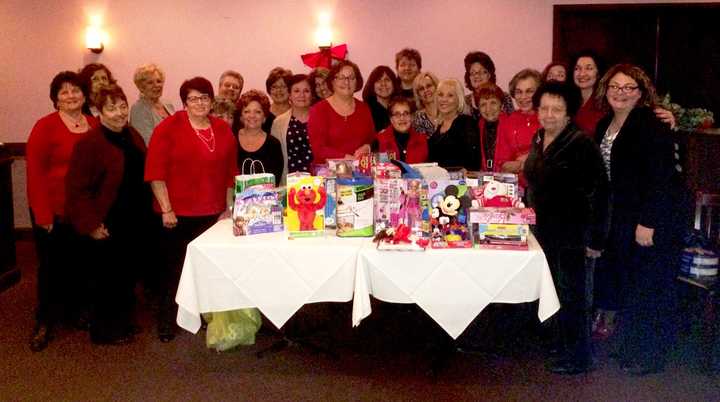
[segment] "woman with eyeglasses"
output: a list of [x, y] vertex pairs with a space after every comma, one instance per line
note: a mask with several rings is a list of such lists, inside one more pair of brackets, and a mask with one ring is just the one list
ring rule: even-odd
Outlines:
[[[472, 92], [465, 96], [465, 107], [463, 113], [472, 116], [476, 120], [480, 120], [480, 115], [479, 106], [475, 101], [473, 94], [483, 87], [492, 84], [496, 84], [495, 66], [493, 60], [486, 53], [479, 51], [475, 51], [467, 54], [464, 59], [465, 72], [464, 79], [466, 87]], [[514, 109], [512, 98], [507, 94], [503, 94], [502, 107], [502, 113], [507, 114], [513, 113]]]
[[310, 110], [308, 121], [308, 134], [315, 164], [324, 164], [328, 158], [358, 158], [362, 155], [371, 152], [371, 145], [375, 140], [376, 135], [370, 110], [366, 103], [354, 98], [353, 94], [361, 89], [363, 85], [363, 78], [357, 65], [349, 60], [343, 60], [333, 66], [328, 74], [327, 81], [331, 84], [333, 91], [332, 95], [314, 105]]
[[497, 139], [494, 158], [494, 171], [520, 174], [519, 182], [522, 187], [526, 187], [526, 183], [522, 172], [523, 166], [531, 147], [531, 140], [540, 126], [536, 111], [533, 106], [532, 98], [541, 81], [541, 76], [538, 71], [531, 69], [524, 69], [517, 73], [511, 80], [509, 84], [509, 89], [519, 109], [508, 115], [502, 115], [499, 120], [497, 131]]
[[158, 323], [160, 341], [168, 342], [174, 339], [175, 332], [173, 302], [188, 243], [215, 223], [220, 214], [227, 210], [232, 201], [232, 192], [237, 166], [236, 158], [237, 150], [236, 142], [228, 124], [223, 120], [210, 115], [214, 93], [212, 84], [202, 76], [184, 81], [180, 88], [180, 97], [185, 109], [163, 120], [155, 129], [149, 145], [145, 169], [145, 180], [150, 182], [155, 201], [154, 208], [161, 218], [164, 231], [161, 240], [166, 258], [163, 275]]
[[422, 163], [427, 161], [428, 153], [427, 137], [419, 133], [412, 128], [412, 115], [410, 102], [406, 97], [396, 96], [389, 101], [388, 106], [390, 114], [390, 123], [392, 124], [377, 134], [379, 152], [393, 152], [398, 160], [409, 163]]
[[603, 271], [615, 273], [620, 280], [612, 287], [608, 287], [624, 307], [618, 354], [622, 369], [632, 375], [643, 375], [662, 371], [673, 334], [674, 284], [681, 241], [684, 212], [682, 208], [682, 185], [674, 160], [674, 146], [667, 126], [658, 120], [653, 109], [656, 98], [655, 87], [643, 70], [631, 64], [620, 64], [611, 68], [600, 81], [596, 97], [602, 108], [609, 112], [597, 125], [596, 138], [600, 146], [610, 184], [611, 213], [609, 239], [604, 256]]

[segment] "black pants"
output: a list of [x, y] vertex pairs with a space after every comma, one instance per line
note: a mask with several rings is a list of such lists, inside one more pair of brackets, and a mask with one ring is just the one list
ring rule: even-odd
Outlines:
[[38, 259], [37, 295], [38, 299], [36, 314], [36, 319], [39, 324], [51, 326], [63, 318], [71, 318], [88, 309], [88, 298], [87, 277], [81, 256], [77, 249], [77, 237], [69, 224], [61, 223], [57, 218], [50, 232], [32, 223]]
[[592, 260], [586, 262], [585, 249], [554, 247], [547, 245], [543, 248], [549, 264], [561, 306], [557, 320], [557, 325], [559, 333], [559, 346], [564, 356], [579, 365], [588, 365], [591, 361], [590, 328], [590, 311], [592, 303]]
[[659, 241], [654, 247], [642, 247], [635, 245], [629, 259], [628, 285], [625, 294], [626, 308], [622, 315], [623, 325], [619, 335], [620, 353], [625, 359], [647, 365], [664, 365], [667, 352], [674, 343], [676, 332], [676, 281], [679, 247]]
[[160, 332], [173, 331], [177, 310], [174, 301], [185, 257], [187, 247], [190, 242], [212, 226], [217, 221], [218, 215], [197, 217], [177, 217], [178, 221], [176, 227], [172, 229], [163, 228], [161, 240], [164, 264], [159, 276], [159, 286], [160, 300], [158, 322]]
[[130, 329], [135, 301], [134, 291], [135, 283], [135, 277], [132, 268], [138, 255], [128, 251], [137, 249], [131, 237], [111, 231], [110, 237], [103, 240], [95, 240], [89, 237], [83, 237], [82, 243], [86, 251], [88, 271], [91, 282], [92, 308], [90, 335], [94, 341], [107, 341], [127, 334]]

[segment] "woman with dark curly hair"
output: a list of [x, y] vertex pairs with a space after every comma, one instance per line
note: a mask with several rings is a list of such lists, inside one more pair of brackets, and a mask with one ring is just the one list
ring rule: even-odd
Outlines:
[[375, 140], [376, 135], [369, 106], [352, 95], [363, 87], [363, 79], [359, 67], [354, 63], [348, 60], [343, 60], [332, 67], [327, 79], [333, 87], [333, 94], [326, 99], [317, 103], [311, 108], [308, 123], [308, 133], [315, 164], [324, 164], [328, 158], [358, 158], [362, 155], [371, 152], [371, 145]]
[[[684, 193], [681, 178], [675, 168], [673, 141], [667, 126], [659, 121], [654, 110], [656, 98], [655, 88], [646, 73], [638, 67], [630, 64], [619, 64], [609, 69], [598, 84], [596, 99], [607, 114], [597, 125], [596, 139], [600, 145], [610, 183], [611, 215], [608, 246], [604, 255], [602, 271], [606, 274], [606, 279], [600, 283], [599, 295], [604, 302], [612, 301], [623, 308], [619, 355], [622, 369], [631, 375], [643, 375], [662, 371], [673, 336], [674, 286], [685, 216], [682, 197]], [[607, 276], [614, 276], [616, 280], [608, 280]]]
[[100, 88], [106, 86], [117, 83], [116, 81], [108, 68], [104, 64], [98, 63], [89, 63], [82, 68], [78, 73], [82, 84], [82, 88], [86, 98], [86, 102], [83, 106], [83, 113], [95, 116], [99, 116], [100, 112], [98, 107], [96, 107], [94, 98], [97, 94]]
[[251, 90], [242, 94], [238, 102], [239, 117], [243, 126], [239, 131], [237, 137], [239, 145], [237, 156], [238, 169], [242, 171], [244, 166], [248, 168], [254, 164], [262, 166], [265, 172], [274, 174], [276, 186], [281, 182], [285, 165], [280, 141], [263, 130], [263, 126], [267, 116], [270, 112], [270, 103], [266, 94], [256, 90]]
[[390, 123], [388, 108], [388, 104], [392, 96], [397, 93], [399, 86], [399, 81], [393, 71], [387, 66], [377, 66], [370, 74], [362, 92], [362, 100], [367, 103], [370, 108], [376, 132], [387, 127]]
[[85, 307], [76, 298], [85, 291], [77, 289], [82, 280], [72, 249], [74, 238], [72, 229], [65, 219], [65, 181], [73, 148], [80, 139], [99, 124], [96, 119], [82, 112], [85, 99], [80, 78], [75, 72], [65, 71], [55, 75], [50, 85], [50, 98], [56, 111], [38, 120], [34, 126], [28, 139], [26, 153], [28, 198], [39, 262], [38, 271], [38, 304], [36, 314], [36, 324], [29, 346], [35, 352], [45, 349], [52, 338], [54, 325], [65, 315], [78, 316]]
[[[462, 113], [469, 115], [478, 120], [480, 116], [478, 108], [472, 93], [477, 91], [482, 87], [487, 85], [496, 83], [495, 66], [490, 56], [483, 52], [475, 51], [467, 54], [464, 59], [465, 72], [464, 77], [465, 87], [472, 92], [465, 96], [465, 107]], [[509, 114], [513, 112], [514, 108], [511, 96], [504, 93], [502, 108], [503, 114]]]
[[173, 302], [188, 243], [216, 222], [217, 218], [228, 209], [232, 202], [232, 193], [237, 166], [237, 146], [230, 128], [226, 122], [210, 114], [214, 93], [213, 86], [206, 78], [196, 77], [183, 82], [180, 88], [180, 97], [185, 109], [166, 118], [156, 127], [150, 141], [145, 168], [145, 180], [150, 182], [155, 200], [154, 209], [161, 217], [164, 230], [161, 239], [167, 260], [163, 269], [163, 275], [158, 323], [160, 341], [168, 342], [174, 339], [175, 330]]

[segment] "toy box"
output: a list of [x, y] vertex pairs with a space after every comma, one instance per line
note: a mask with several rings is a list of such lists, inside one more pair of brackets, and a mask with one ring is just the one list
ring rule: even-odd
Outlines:
[[325, 227], [324, 224], [324, 214], [327, 195], [323, 178], [318, 176], [306, 176], [288, 175], [287, 182], [287, 210], [286, 227], [291, 237], [305, 237], [323, 235]]
[[236, 195], [233, 210], [233, 232], [235, 236], [250, 235], [282, 231], [284, 230], [282, 216], [282, 207], [277, 192], [256, 186], [249, 188], [242, 192]]
[[337, 235], [341, 237], [368, 237], [373, 236], [374, 232], [373, 225], [373, 199], [374, 189], [372, 180], [368, 177], [356, 177], [352, 178], [338, 178], [336, 182], [337, 208], [336, 212], [337, 226]]
[[396, 156], [394, 152], [379, 152], [377, 153], [373, 153], [362, 155], [359, 159], [359, 172], [366, 176], [371, 176], [373, 172], [373, 168], [379, 163], [389, 163], [392, 159], [396, 159]]
[[471, 234], [468, 227], [468, 210], [471, 205], [471, 199], [469, 189], [464, 180], [427, 180], [429, 207], [429, 214], [431, 230], [430, 238], [432, 248], [469, 248], [473, 246]]
[[485, 223], [508, 224], [536, 224], [536, 216], [534, 210], [531, 208], [512, 208], [490, 207], [481, 207], [479, 208], [471, 208], [469, 211], [469, 219], [470, 223]]
[[474, 240], [477, 247], [482, 248], [513, 250], [528, 250], [527, 238], [529, 234], [529, 226], [526, 224], [506, 224], [484, 223], [473, 223], [472, 226]]

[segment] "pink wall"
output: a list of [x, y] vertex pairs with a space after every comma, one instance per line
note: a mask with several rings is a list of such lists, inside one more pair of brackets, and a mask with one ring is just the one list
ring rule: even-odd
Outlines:
[[[550, 61], [552, 45], [552, 16], [554, 4], [592, 3], [588, 0], [396, 0], [392, 1], [372, 0], [216, 0], [209, 2], [185, 0], [163, 1], [132, 0], [116, 1], [81, 1], [1, 0], [0, 5], [0, 23], [2, 27], [0, 85], [4, 99], [0, 107], [0, 142], [24, 142], [37, 119], [53, 110], [48, 95], [49, 82], [58, 71], [68, 69], [76, 70], [87, 62], [98, 61], [108, 65], [133, 102], [138, 96], [131, 77], [138, 64], [157, 62], [166, 72], [165, 97], [179, 106], [178, 88], [183, 79], [202, 74], [214, 82], [223, 70], [231, 68], [242, 72], [246, 79], [246, 88], [263, 88], [267, 72], [278, 64], [299, 72], [307, 72], [298, 55], [313, 50], [317, 13], [324, 7], [333, 11], [334, 43], [348, 43], [351, 58], [360, 65], [365, 75], [377, 64], [393, 65], [395, 51], [407, 46], [414, 47], [422, 52], [424, 69], [435, 72], [438, 76], [462, 78], [463, 70], [462, 59], [469, 50], [484, 50], [495, 59], [499, 84], [504, 88], [514, 73], [525, 67], [541, 68]], [[97, 57], [84, 48], [84, 31], [90, 16], [99, 12], [104, 16], [104, 25], [111, 38], [104, 53]], [[29, 227], [24, 185], [24, 162], [19, 160], [13, 167], [16, 227]], [[601, 0], [593, 3], [652, 2], [623, 0]]]
[[[48, 84], [54, 74], [62, 69], [77, 69], [86, 62], [97, 61], [107, 64], [133, 101], [138, 96], [131, 77], [136, 66], [148, 62], [156, 62], [164, 68], [167, 76], [165, 96], [179, 105], [177, 90], [183, 79], [200, 74], [214, 82], [223, 70], [231, 68], [241, 71], [246, 79], [246, 88], [263, 88], [266, 75], [272, 66], [283, 65], [297, 72], [307, 71], [298, 55], [314, 50], [313, 37], [317, 12], [324, 7], [333, 10], [334, 43], [348, 43], [351, 58], [358, 63], [366, 75], [377, 64], [394, 64], [394, 52], [407, 45], [419, 49], [423, 55], [424, 68], [435, 72], [441, 77], [463, 77], [462, 58], [468, 50], [485, 50], [495, 59], [498, 82], [504, 88], [514, 72], [526, 66], [541, 68], [550, 60], [552, 41], [552, 6], [564, 1], [540, 0], [431, 1], [427, 0], [364, 1], [318, 0], [272, 0], [268, 1], [218, 0], [209, 3], [184, 0], [151, 2], [142, 0], [112, 1], [87, 1], [67, 0], [60, 2], [4, 0], [0, 6], [0, 24], [4, 32], [0, 47], [0, 55], [4, 62], [0, 83], [6, 101], [0, 109], [0, 142], [24, 142], [34, 122], [53, 108], [48, 98]], [[83, 46], [84, 31], [89, 15], [98, 12], [104, 14], [104, 25], [112, 38], [101, 56], [91, 55]]]

